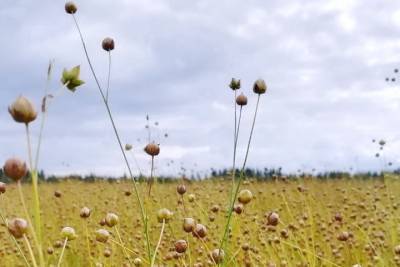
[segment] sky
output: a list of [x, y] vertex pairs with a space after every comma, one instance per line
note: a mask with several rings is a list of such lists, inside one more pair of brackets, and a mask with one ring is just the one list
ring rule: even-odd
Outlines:
[[[385, 77], [397, 77], [393, 70], [400, 66], [398, 60], [400, 44], [400, 2], [380, 0], [307, 1], [221, 0], [178, 1], [158, 0], [82, 0], [75, 2], [78, 7], [76, 17], [84, 35], [90, 56], [101, 83], [105, 87], [108, 67], [108, 55], [101, 47], [101, 41], [108, 36], [115, 39], [115, 49], [111, 54], [110, 105], [123, 142], [133, 144], [133, 151], [127, 155], [136, 174], [135, 157], [144, 175], [149, 173], [149, 157], [142, 151], [147, 142], [146, 115], [150, 118], [152, 140], [160, 143], [161, 153], [156, 159], [156, 174], [177, 174], [183, 166], [188, 176], [193, 170], [205, 174], [212, 168], [232, 167], [234, 117], [233, 108], [234, 93], [228, 86], [232, 76], [242, 80], [242, 91], [250, 101], [244, 108], [238, 146], [237, 165], [242, 164], [257, 96], [251, 91], [254, 81], [261, 78], [267, 82], [268, 92], [262, 96], [248, 160], [249, 168], [282, 167], [284, 172], [334, 170], [381, 170], [388, 161], [393, 162], [393, 168], [400, 167], [400, 90], [398, 82], [386, 82]], [[14, 156], [27, 159], [24, 125], [14, 123], [6, 109], [20, 94], [29, 97], [39, 109], [44, 90], [49, 59], [55, 61], [49, 91], [56, 96], [49, 106], [40, 157], [39, 167], [49, 174], [90, 174], [118, 176], [126, 171], [110, 122], [88, 66], [72, 17], [64, 12], [64, 1], [1, 0], [0, 5], [0, 53], [2, 60], [0, 67], [0, 161]], [[81, 77], [86, 83], [74, 93], [60, 87], [61, 70], [81, 64]], [[31, 124], [33, 145], [35, 150], [40, 123], [39, 119]], [[372, 139], [387, 141], [380, 158], [374, 156], [380, 147]]]

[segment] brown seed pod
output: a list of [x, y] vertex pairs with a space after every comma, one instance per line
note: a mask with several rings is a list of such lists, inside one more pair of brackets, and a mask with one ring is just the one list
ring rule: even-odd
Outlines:
[[60, 198], [62, 195], [61, 191], [57, 190], [54, 192], [54, 196], [57, 198]]
[[218, 264], [222, 262], [223, 262], [225, 254], [223, 250], [221, 249], [214, 249], [211, 254], [211, 256], [215, 263]]
[[102, 48], [106, 51], [110, 51], [114, 49], [115, 45], [114, 40], [112, 38], [108, 37], [107, 36], [104, 40], [103, 38], [102, 44]]
[[264, 94], [266, 92], [267, 88], [265, 81], [261, 79], [259, 79], [254, 83], [253, 88], [253, 92], [257, 94]]
[[234, 210], [236, 214], [240, 214], [242, 213], [244, 208], [243, 205], [244, 204], [239, 203], [234, 205]]
[[398, 245], [394, 247], [394, 251], [396, 255], [400, 255], [400, 245]]
[[237, 95], [236, 101], [237, 105], [242, 106], [248, 105], [247, 104], [248, 100], [246, 96], [242, 93], [238, 96]]
[[27, 124], [35, 120], [37, 116], [37, 113], [32, 103], [26, 98], [22, 96], [19, 96], [13, 103], [12, 105], [8, 107], [8, 110], [10, 114], [16, 122], [23, 123]]
[[0, 182], [0, 194], [4, 194], [6, 191], [6, 184], [2, 182]]
[[75, 14], [77, 11], [77, 6], [72, 2], [67, 2], [65, 5], [65, 9], [66, 13], [71, 14]]
[[186, 186], [183, 184], [181, 184], [177, 186], [177, 190], [178, 194], [182, 195], [186, 193]]
[[207, 235], [207, 230], [205, 226], [201, 224], [196, 224], [196, 225], [193, 230], [192, 233], [194, 237], [203, 238]]
[[106, 258], [110, 257], [112, 253], [110, 249], [105, 249], [103, 253], [103, 254]]
[[196, 225], [195, 220], [192, 218], [184, 218], [183, 226], [183, 230], [188, 233], [192, 232], [194, 229]]
[[346, 241], [348, 240], [350, 236], [349, 237], [349, 233], [344, 231], [345, 232], [340, 233], [337, 238], [339, 241]]
[[27, 174], [28, 170], [25, 162], [17, 158], [9, 158], [5, 163], [3, 169], [5, 175], [10, 178], [17, 182], [21, 179]]
[[154, 143], [151, 143], [147, 145], [146, 146], [144, 149], [145, 152], [149, 155], [153, 157], [158, 155], [160, 153], [160, 149], [159, 145], [158, 145]]
[[278, 225], [279, 221], [279, 214], [275, 212], [270, 212], [267, 216], [267, 225], [276, 226]]
[[19, 218], [15, 218], [11, 220], [7, 223], [8, 231], [16, 238], [22, 238], [24, 234], [26, 234], [28, 231], [28, 224], [26, 220]]
[[50, 255], [52, 255], [54, 253], [54, 249], [52, 247], [48, 247], [47, 249], [47, 253]]
[[175, 251], [179, 253], [184, 253], [186, 250], [188, 246], [186, 241], [184, 240], [179, 240], [175, 242]]
[[90, 217], [91, 214], [91, 210], [87, 207], [83, 207], [80, 212], [80, 217], [82, 218], [86, 218]]

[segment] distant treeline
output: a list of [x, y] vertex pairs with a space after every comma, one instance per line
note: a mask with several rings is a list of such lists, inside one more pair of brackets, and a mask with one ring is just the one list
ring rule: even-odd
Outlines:
[[[260, 169], [246, 168], [244, 171], [244, 178], [254, 178], [260, 181], [266, 181], [280, 179], [292, 179], [308, 177], [312, 177], [323, 180], [332, 179], [344, 179], [348, 178], [359, 179], [366, 179], [379, 178], [383, 177], [383, 172], [376, 172], [368, 171], [370, 172], [352, 174], [352, 173], [341, 171], [330, 171], [318, 173], [316, 172], [311, 173], [301, 172], [285, 174], [283, 173], [281, 168], [268, 168]], [[76, 175], [76, 174], [65, 176], [45, 175], [44, 171], [42, 170], [38, 173], [39, 181], [44, 182], [58, 182], [63, 179], [74, 180], [85, 182], [94, 182], [99, 180], [113, 182], [120, 180], [126, 180], [130, 179], [126, 175], [119, 177], [112, 177], [96, 176], [95, 174], [83, 175]], [[212, 168], [209, 175], [205, 177], [199, 174], [193, 174], [189, 177], [183, 176], [158, 176], [157, 178], [159, 182], [164, 183], [172, 182], [180, 178], [190, 181], [191, 180], [218, 179], [227, 180], [232, 178], [232, 170], [227, 168], [221, 169], [214, 169]], [[5, 176], [2, 169], [0, 169], [0, 182], [11, 182], [10, 179]], [[26, 182], [31, 182], [30, 173], [21, 181]], [[144, 176], [140, 176], [135, 178], [139, 181], [144, 181], [148, 178]], [[240, 170], [236, 169], [236, 178], [239, 178], [240, 174]], [[400, 174], [400, 169], [398, 169], [390, 172], [396, 174]]]

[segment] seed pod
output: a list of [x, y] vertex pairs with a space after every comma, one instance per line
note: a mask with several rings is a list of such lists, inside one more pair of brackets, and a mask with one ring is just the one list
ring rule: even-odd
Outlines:
[[238, 96], [237, 95], [236, 101], [237, 105], [242, 106], [243, 106], [247, 105], [247, 101], [248, 101], [247, 97], [242, 93]]
[[74, 228], [70, 227], [64, 227], [61, 231], [61, 235], [63, 239], [67, 239], [68, 241], [76, 239], [77, 236], [75, 232]]
[[207, 230], [205, 226], [201, 224], [196, 224], [195, 228], [193, 229], [192, 234], [194, 237], [203, 238], [207, 235]]
[[195, 198], [195, 195], [193, 194], [189, 194], [188, 197], [189, 202], [194, 202]]
[[112, 227], [113, 227], [118, 224], [119, 220], [118, 216], [116, 214], [112, 213], [107, 213], [106, 217], [105, 218], [105, 222], [107, 226]]
[[57, 198], [60, 198], [62, 195], [61, 191], [57, 190], [54, 192], [54, 196]]
[[83, 207], [80, 212], [80, 217], [82, 218], [86, 218], [90, 217], [91, 214], [91, 210], [87, 207]]
[[350, 236], [348, 232], [344, 231], [345, 232], [340, 233], [337, 238], [339, 241], [346, 241], [348, 240]]
[[48, 247], [47, 249], [47, 253], [50, 255], [52, 255], [54, 253], [54, 249], [52, 247]]
[[67, 2], [65, 5], [65, 9], [66, 13], [71, 14], [75, 14], [77, 10], [77, 9], [76, 5], [72, 2]]
[[279, 221], [279, 214], [275, 212], [270, 212], [267, 216], [267, 225], [275, 226], [278, 225]]
[[12, 179], [16, 182], [23, 178], [27, 173], [28, 171], [26, 164], [26, 163], [21, 160], [17, 158], [9, 158], [5, 163], [3, 168], [4, 174], [8, 177]]
[[9, 223], [7, 225], [9, 233], [12, 235], [16, 238], [22, 238], [28, 231], [28, 224], [26, 220], [19, 218], [15, 218], [7, 222]]
[[179, 253], [184, 253], [186, 250], [188, 246], [186, 241], [184, 240], [179, 240], [175, 242], [175, 251]]
[[400, 255], [400, 245], [398, 245], [394, 247], [394, 251], [396, 255]]
[[232, 78], [231, 82], [229, 86], [232, 90], [236, 90], [240, 89], [241, 85], [240, 79], [238, 79]]
[[253, 88], [253, 92], [257, 94], [264, 94], [266, 92], [267, 88], [265, 81], [261, 79], [259, 79], [254, 83]]
[[177, 190], [178, 194], [182, 195], [186, 193], [186, 186], [183, 184], [177, 186]]
[[27, 124], [35, 120], [37, 116], [37, 113], [32, 103], [26, 98], [22, 96], [19, 96], [13, 103], [12, 105], [8, 107], [8, 110], [10, 114], [16, 122], [23, 123]]
[[239, 203], [234, 205], [234, 209], [235, 213], [240, 214], [242, 213], [244, 208], [243, 205], [244, 204]]
[[153, 157], [158, 155], [160, 153], [160, 149], [159, 145], [158, 145], [154, 143], [151, 143], [147, 145], [146, 146], [144, 149], [145, 152], [149, 155]]
[[196, 221], [192, 218], [184, 218], [183, 226], [183, 230], [188, 233], [192, 232], [194, 229], [196, 225], [195, 222]]
[[217, 213], [219, 210], [219, 206], [216, 204], [212, 206], [211, 209], [212, 212]]
[[221, 249], [214, 249], [211, 254], [211, 256], [215, 263], [218, 264], [222, 262], [223, 262], [225, 254], [223, 250]]
[[112, 253], [110, 249], [105, 249], [103, 253], [103, 254], [106, 258], [110, 257]]
[[138, 266], [136, 267], [141, 266], [142, 266], [142, 260], [139, 258], [135, 258], [133, 262], [135, 266]]
[[106, 225], [106, 221], [104, 217], [103, 219], [100, 220], [99, 223], [100, 226], [105, 226]]
[[171, 211], [165, 208], [160, 209], [157, 213], [157, 218], [160, 223], [164, 221], [167, 222], [172, 218], [173, 214]]
[[105, 51], [109, 51], [113, 50], [115, 46], [114, 41], [112, 38], [109, 37], [105, 37], [107, 38], [103, 39], [102, 43], [102, 47]]
[[253, 196], [250, 190], [244, 189], [245, 190], [241, 190], [238, 197], [238, 201], [243, 204], [247, 204], [252, 200]]
[[125, 146], [125, 150], [128, 151], [132, 149], [134, 147], [130, 144], [126, 144]]
[[2, 182], [0, 182], [0, 194], [4, 194], [6, 191], [6, 184]]
[[102, 243], [106, 243], [109, 237], [110, 237], [110, 233], [106, 230], [104, 229], [100, 229], [95, 232], [96, 239], [97, 241]]

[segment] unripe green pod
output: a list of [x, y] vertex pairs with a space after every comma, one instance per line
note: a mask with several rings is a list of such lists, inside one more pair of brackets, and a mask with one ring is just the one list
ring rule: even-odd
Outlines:
[[61, 231], [61, 235], [63, 239], [67, 239], [68, 241], [76, 239], [77, 236], [75, 232], [74, 228], [70, 227], [66, 226], [68, 227], [64, 227]]
[[259, 94], [264, 94], [266, 91], [267, 90], [267, 86], [264, 80], [260, 79], [259, 79], [254, 83], [253, 88], [254, 93]]
[[229, 86], [232, 90], [236, 90], [240, 89], [241, 85], [240, 79], [238, 79], [232, 78], [231, 83], [230, 82]]
[[172, 218], [173, 214], [171, 211], [165, 208], [160, 209], [157, 213], [157, 218], [159, 222], [163, 222], [163, 221], [167, 222]]

